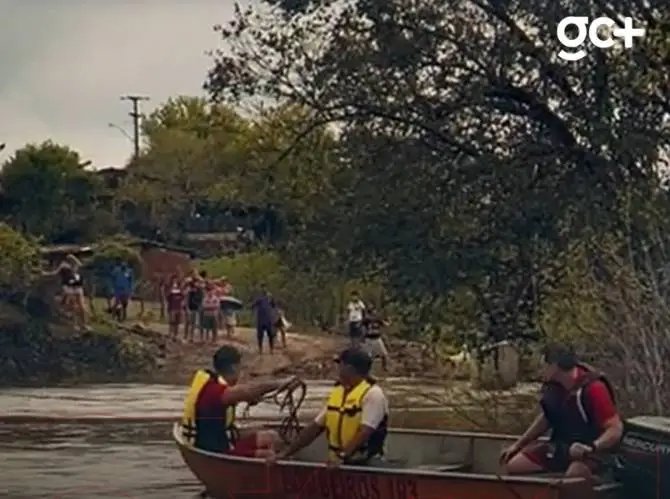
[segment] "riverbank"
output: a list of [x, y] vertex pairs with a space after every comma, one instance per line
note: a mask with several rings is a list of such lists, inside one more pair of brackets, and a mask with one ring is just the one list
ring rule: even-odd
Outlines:
[[[334, 373], [333, 357], [349, 344], [345, 335], [292, 331], [287, 334], [287, 347], [278, 346], [273, 354], [258, 355], [255, 330], [240, 326], [232, 339], [220, 334], [217, 343], [192, 343], [169, 338], [167, 324], [152, 321], [144, 322], [134, 320], [122, 325], [100, 317], [91, 324], [90, 331], [78, 332], [69, 324], [36, 320], [17, 307], [0, 302], [0, 386], [37, 386], [97, 383], [134, 382], [184, 385], [188, 383], [195, 369], [210, 366], [212, 354], [220, 344], [233, 344], [241, 350], [246, 374], [251, 377], [263, 377], [297, 375], [307, 379], [333, 379]], [[377, 361], [374, 367], [375, 375], [386, 377], [420, 377], [424, 379], [444, 379], [447, 374], [444, 365], [425, 345], [393, 338], [387, 341], [391, 357], [388, 372], [382, 372]]]
[[141, 381], [157, 368], [167, 349], [167, 341], [163, 335], [149, 332], [121, 329], [113, 323], [100, 320], [92, 323], [88, 331], [77, 331], [67, 322], [48, 321], [31, 317], [19, 307], [0, 302], [0, 386], [41, 386], [63, 384]]

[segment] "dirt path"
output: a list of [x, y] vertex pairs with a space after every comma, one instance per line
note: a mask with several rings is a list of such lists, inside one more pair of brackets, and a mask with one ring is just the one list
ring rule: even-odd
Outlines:
[[[208, 343], [193, 343], [169, 339], [167, 325], [160, 322], [140, 325], [134, 325], [133, 329], [139, 327], [151, 335], [158, 334], [164, 338], [164, 345], [161, 349], [160, 369], [152, 377], [151, 381], [160, 383], [183, 384], [189, 382], [195, 370], [210, 367], [213, 354], [219, 345], [232, 344], [242, 350], [244, 370], [248, 376], [257, 377], [298, 375], [306, 379], [332, 379], [335, 374], [332, 360], [334, 355], [349, 345], [348, 338], [338, 335], [301, 333], [296, 331], [287, 334], [287, 349], [278, 347], [272, 355], [266, 351], [262, 356], [258, 354], [256, 342], [255, 331], [249, 328], [237, 328], [236, 335], [231, 339], [221, 335], [216, 344]], [[438, 379], [444, 379], [447, 375], [447, 366], [437, 358], [425, 344], [410, 342], [394, 338], [387, 338], [386, 342], [391, 356], [389, 370], [383, 373], [378, 361], [373, 365], [373, 375], [379, 378], [390, 377], [416, 377]]]
[[[263, 355], [258, 355], [255, 330], [248, 328], [237, 328], [235, 336], [231, 339], [221, 335], [216, 344], [208, 343], [189, 343], [182, 340], [167, 340], [165, 357], [160, 377], [162, 381], [179, 384], [187, 383], [196, 369], [211, 366], [212, 356], [218, 346], [229, 344], [236, 345], [242, 352], [246, 375], [255, 377], [269, 376], [281, 373], [299, 374], [301, 367], [318, 365], [333, 357], [344, 345], [343, 338], [334, 336], [293, 333], [287, 334], [287, 348], [277, 347], [272, 355], [266, 350]], [[168, 330], [165, 324], [153, 323], [146, 326], [167, 336]]]

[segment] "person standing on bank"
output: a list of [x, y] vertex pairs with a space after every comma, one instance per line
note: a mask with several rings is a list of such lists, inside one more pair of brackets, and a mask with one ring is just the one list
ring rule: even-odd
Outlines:
[[245, 457], [273, 457], [276, 445], [281, 441], [275, 430], [238, 430], [235, 424], [236, 405], [242, 402], [255, 405], [266, 393], [285, 388], [290, 389], [300, 381], [293, 377], [288, 379], [246, 384], [238, 383], [240, 375], [241, 354], [234, 346], [225, 345], [218, 349], [213, 358], [213, 370], [198, 370], [195, 374], [185, 401], [181, 424], [182, 436], [191, 446], [211, 452], [222, 453]]
[[354, 290], [351, 294], [350, 300], [347, 305], [348, 332], [352, 348], [360, 345], [363, 339], [363, 322], [365, 315], [366, 307], [364, 303], [360, 298], [359, 292]]
[[[545, 362], [544, 383], [540, 402], [541, 412], [522, 437], [510, 447], [504, 450], [501, 460], [505, 471], [510, 474], [528, 474], [538, 472], [564, 472], [566, 476], [590, 478], [597, 469], [598, 460], [592, 457], [613, 450], [620, 442], [623, 432], [623, 424], [615, 405], [613, 389], [605, 376], [587, 365], [579, 362], [573, 350], [567, 346], [555, 345], [546, 349], [544, 358]], [[541, 442], [536, 441], [549, 430], [551, 430], [550, 442]]]
[[114, 299], [112, 307], [115, 316], [119, 321], [123, 321], [127, 319], [127, 311], [130, 300], [132, 296], [134, 284], [134, 278], [133, 271], [125, 260], [118, 258], [115, 263], [115, 265], [111, 272], [111, 277]]
[[343, 464], [372, 466], [376, 465], [385, 466], [383, 459], [389, 412], [388, 401], [380, 386], [370, 376], [370, 372], [372, 361], [368, 354], [359, 348], [349, 348], [341, 353], [336, 360], [339, 365], [338, 382], [331, 392], [325, 406], [311, 424], [305, 428], [287, 448], [276, 456], [277, 459], [286, 459], [309, 445], [325, 431], [328, 444], [328, 463], [332, 466]]
[[363, 322], [365, 330], [365, 338], [362, 346], [366, 350], [373, 360], [377, 358], [381, 358], [382, 369], [387, 372], [389, 354], [382, 337], [382, 329], [390, 325], [390, 321], [386, 320], [373, 306], [370, 306]]
[[184, 334], [186, 339], [190, 341], [194, 341], [195, 333], [196, 328], [200, 328], [200, 336], [202, 340], [202, 330], [201, 317], [202, 305], [204, 297], [204, 282], [195, 268], [187, 281], [186, 307], [187, 309]]
[[270, 354], [274, 352], [275, 331], [274, 327], [277, 313], [275, 301], [264, 284], [261, 287], [261, 294], [253, 303], [251, 307], [255, 313], [256, 327], [259, 354], [263, 355], [263, 339], [267, 335]]

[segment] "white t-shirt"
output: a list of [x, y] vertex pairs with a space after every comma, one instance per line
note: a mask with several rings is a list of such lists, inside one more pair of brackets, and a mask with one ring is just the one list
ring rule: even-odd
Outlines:
[[363, 319], [363, 314], [366, 308], [364, 303], [360, 300], [356, 301], [352, 301], [348, 303], [347, 308], [348, 314], [348, 318], [349, 322], [361, 322]]
[[[388, 405], [388, 401], [381, 387], [377, 385], [373, 385], [362, 399], [362, 407], [361, 424], [373, 429], [377, 428], [389, 411]], [[315, 419], [315, 423], [320, 426], [325, 426], [327, 407], [324, 407], [320, 412]]]

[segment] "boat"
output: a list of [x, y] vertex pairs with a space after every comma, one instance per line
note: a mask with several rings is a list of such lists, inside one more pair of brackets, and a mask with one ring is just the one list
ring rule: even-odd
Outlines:
[[561, 475], [499, 476], [499, 457], [502, 449], [512, 443], [517, 436], [470, 432], [403, 429], [390, 429], [387, 439], [386, 457], [388, 464], [384, 467], [367, 467], [343, 465], [336, 468], [328, 468], [324, 462], [327, 451], [325, 439], [320, 438], [291, 459], [268, 465], [263, 459], [238, 457], [208, 452], [192, 447], [182, 438], [180, 424], [175, 424], [173, 432], [175, 440], [186, 464], [206, 489], [207, 495], [216, 499], [624, 499], [621, 483], [613, 478], [602, 478], [594, 485], [581, 478], [566, 478]]

